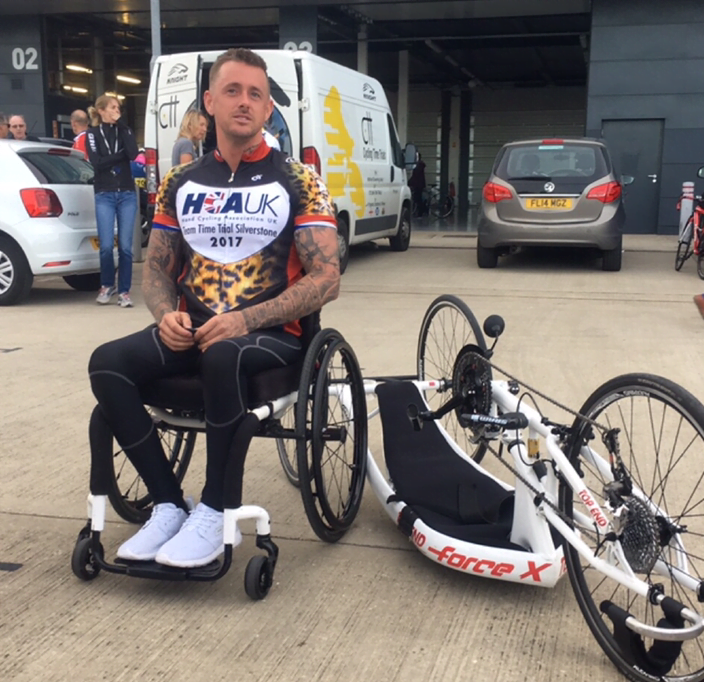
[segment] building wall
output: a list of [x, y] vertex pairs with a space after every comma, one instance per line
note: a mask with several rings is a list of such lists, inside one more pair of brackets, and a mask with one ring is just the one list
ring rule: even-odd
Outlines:
[[[678, 217], [675, 206], [683, 181], [696, 179], [696, 169], [704, 163], [704, 14], [701, 0], [593, 0], [592, 26], [587, 109], [587, 135], [600, 137], [602, 121], [610, 119], [664, 119], [664, 128], [658, 224], [658, 233], [676, 234]], [[700, 180], [696, 190], [702, 190]]]

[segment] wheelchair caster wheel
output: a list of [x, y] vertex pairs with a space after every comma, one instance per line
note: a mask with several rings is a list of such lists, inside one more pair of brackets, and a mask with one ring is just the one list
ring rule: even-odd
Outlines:
[[245, 573], [245, 590], [248, 596], [253, 599], [258, 600], [262, 599], [266, 597], [273, 583], [273, 569], [269, 557], [259, 555], [252, 557], [248, 563]]
[[[97, 577], [100, 572], [100, 567], [95, 561], [92, 549], [92, 539], [89, 537], [79, 537], [74, 548], [71, 561], [71, 567], [74, 574], [83, 581], [90, 581]], [[102, 552], [102, 544], [100, 548]]]

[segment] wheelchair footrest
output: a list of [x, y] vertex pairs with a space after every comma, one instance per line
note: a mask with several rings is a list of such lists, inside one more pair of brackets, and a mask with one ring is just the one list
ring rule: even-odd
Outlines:
[[194, 580], [213, 580], [220, 576], [223, 567], [221, 560], [216, 560], [204, 566], [191, 568], [181, 568], [168, 566], [152, 561], [132, 561], [116, 558], [115, 565], [124, 568], [124, 574], [135, 577], [177, 581]]

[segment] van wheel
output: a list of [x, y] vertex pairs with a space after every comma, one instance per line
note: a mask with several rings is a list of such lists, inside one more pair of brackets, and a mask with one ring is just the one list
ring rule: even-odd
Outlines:
[[602, 271], [620, 271], [622, 263], [622, 241], [620, 241], [615, 249], [602, 251]]
[[63, 277], [64, 281], [76, 291], [89, 292], [93, 292], [99, 290], [101, 285], [101, 277], [100, 273], [89, 273], [91, 274], [73, 275], [68, 275]]
[[478, 240], [477, 243], [477, 264], [479, 268], [496, 268], [498, 261], [498, 252], [496, 248], [491, 248], [483, 247]]
[[404, 207], [402, 210], [398, 231], [396, 235], [389, 238], [390, 247], [392, 251], [402, 252], [407, 250], [409, 247], [411, 235], [411, 224], [410, 215], [408, 207]]
[[337, 234], [340, 265], [340, 274], [344, 273], [347, 267], [349, 259], [349, 227], [346, 218], [342, 216], [337, 216]]
[[4, 237], [0, 237], [0, 306], [9, 306], [20, 302], [29, 296], [33, 281], [33, 276], [26, 258], [20, 247], [11, 239]]

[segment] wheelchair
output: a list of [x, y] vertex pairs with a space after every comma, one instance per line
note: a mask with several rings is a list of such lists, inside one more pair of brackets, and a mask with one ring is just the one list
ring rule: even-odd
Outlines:
[[[91, 459], [87, 522], [78, 535], [70, 563], [75, 576], [89, 582], [103, 571], [136, 577], [182, 581], [209, 581], [221, 578], [231, 567], [237, 522], [247, 519], [256, 520], [256, 547], [265, 552], [251, 557], [245, 571], [245, 591], [252, 599], [263, 599], [271, 588], [279, 549], [271, 537], [270, 517], [264, 508], [254, 505], [233, 506], [227, 483], [235, 474], [232, 462], [245, 455], [254, 436], [275, 439], [281, 464], [289, 481], [300, 489], [305, 512], [314, 531], [324, 542], [337, 542], [353, 524], [361, 503], [366, 473], [367, 451], [367, 425], [366, 402], [361, 372], [353, 349], [335, 328], [320, 329], [319, 312], [302, 319], [304, 357], [300, 363], [263, 372], [250, 379], [248, 412], [233, 439], [225, 476], [224, 525], [224, 555], [210, 564], [199, 568], [177, 569], [152, 562], [108, 561], [101, 542], [108, 500], [120, 518], [140, 525], [150, 518], [152, 499], [116, 441], [98, 405], [92, 412], [89, 429]], [[165, 453], [179, 482], [183, 480], [190, 463], [198, 433], [206, 432], [201, 381], [196, 375], [163, 378], [141, 389], [142, 397], [160, 434]]]

